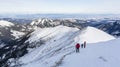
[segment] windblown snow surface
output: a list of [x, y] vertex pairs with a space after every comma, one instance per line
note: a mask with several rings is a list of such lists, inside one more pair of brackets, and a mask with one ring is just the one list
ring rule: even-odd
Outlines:
[[[28, 42], [32, 43], [34, 42], [38, 43], [41, 39], [46, 41], [45, 42], [45, 43], [40, 46], [33, 49], [29, 51], [29, 53], [19, 59], [19, 61], [23, 64], [22, 67], [120, 67], [120, 54], [118, 53], [120, 46], [120, 42], [119, 41], [120, 39], [116, 39], [108, 34], [104, 32], [92, 27], [88, 27], [83, 30], [82, 31], [76, 28], [74, 28], [63, 26], [56, 26], [58, 27], [50, 28], [38, 29], [34, 32], [32, 33], [30, 39], [29, 37]], [[84, 41], [88, 42], [87, 43], [87, 47], [86, 48], [82, 48], [80, 49], [80, 53], [75, 53], [75, 44], [79, 42], [80, 44]], [[35, 44], [37, 45], [39, 44]]]

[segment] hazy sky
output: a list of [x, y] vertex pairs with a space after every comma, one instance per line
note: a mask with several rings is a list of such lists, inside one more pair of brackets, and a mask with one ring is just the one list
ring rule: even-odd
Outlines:
[[120, 13], [120, 0], [0, 0], [0, 13]]

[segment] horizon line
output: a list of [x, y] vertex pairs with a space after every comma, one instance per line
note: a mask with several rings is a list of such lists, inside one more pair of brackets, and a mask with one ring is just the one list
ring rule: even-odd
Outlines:
[[21, 14], [26, 15], [24, 14], [28, 15], [27, 14], [29, 15], [38, 14], [51, 14], [52, 16], [52, 14], [65, 15], [77, 15], [75, 14], [81, 15], [79, 14], [84, 15], [116, 15], [120, 14], [120, 13], [0, 13], [0, 15], [11, 14], [15, 15], [13, 14], [19, 15], [23, 15]]

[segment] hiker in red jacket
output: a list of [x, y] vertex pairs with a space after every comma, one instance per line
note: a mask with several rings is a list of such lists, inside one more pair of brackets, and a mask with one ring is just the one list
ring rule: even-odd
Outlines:
[[80, 44], [78, 42], [76, 45], [76, 53], [79, 52]]

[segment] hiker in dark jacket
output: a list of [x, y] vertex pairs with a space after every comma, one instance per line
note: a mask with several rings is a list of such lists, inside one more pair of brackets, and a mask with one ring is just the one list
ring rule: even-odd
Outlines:
[[84, 41], [84, 48], [86, 48], [86, 41]]
[[84, 44], [81, 44], [81, 48], [83, 48]]
[[76, 53], [79, 52], [80, 44], [78, 42], [76, 45]]

